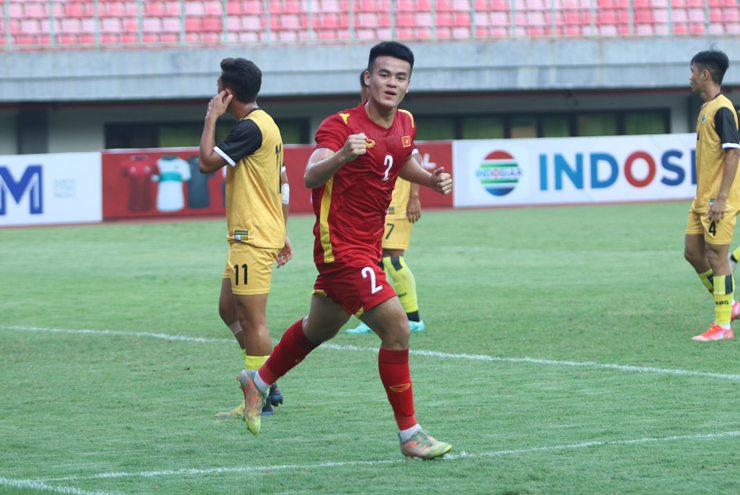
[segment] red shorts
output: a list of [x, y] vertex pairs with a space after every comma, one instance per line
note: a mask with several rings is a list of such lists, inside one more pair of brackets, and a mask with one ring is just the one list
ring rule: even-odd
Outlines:
[[363, 313], [391, 298], [396, 296], [396, 292], [388, 281], [384, 272], [377, 264], [368, 259], [366, 263], [341, 264], [336, 262], [316, 264], [319, 274], [314, 286], [314, 293], [324, 294], [348, 312], [358, 317]]

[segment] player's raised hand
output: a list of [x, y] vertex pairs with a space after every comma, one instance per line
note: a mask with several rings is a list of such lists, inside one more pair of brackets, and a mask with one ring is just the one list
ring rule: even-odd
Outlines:
[[224, 90], [220, 92], [210, 100], [208, 107], [207, 114], [206, 118], [217, 118], [226, 113], [228, 106], [234, 96]]
[[444, 173], [444, 167], [440, 167], [433, 172], [430, 177], [430, 188], [434, 190], [439, 193], [446, 195], [450, 193], [452, 189], [452, 178], [448, 173]]
[[353, 134], [348, 137], [343, 147], [342, 152], [345, 157], [347, 162], [351, 161], [357, 158], [358, 156], [363, 155], [367, 152], [367, 137], [363, 132], [358, 134]]

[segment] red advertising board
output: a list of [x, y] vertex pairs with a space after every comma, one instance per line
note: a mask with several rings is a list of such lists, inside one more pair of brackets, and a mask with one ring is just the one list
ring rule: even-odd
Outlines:
[[[200, 174], [198, 167], [198, 148], [178, 148], [104, 151], [102, 156], [103, 202], [103, 219], [110, 219], [209, 215], [224, 214], [224, 168], [213, 174]], [[291, 191], [290, 210], [295, 213], [312, 211], [311, 191], [304, 186], [303, 177], [306, 163], [314, 149], [314, 145], [286, 145], [284, 149], [284, 159]], [[420, 142], [417, 147], [424, 158], [424, 167], [431, 171], [439, 167], [444, 167], [446, 172], [452, 174], [452, 142]], [[420, 196], [422, 207], [452, 207], [452, 195], [443, 196], [425, 188], [421, 188]]]
[[149, 217], [211, 215], [224, 213], [223, 178], [223, 170], [213, 174], [201, 174], [198, 168], [198, 148], [152, 149], [107, 151], [102, 153], [103, 207], [103, 219]]
[[[444, 167], [445, 172], [453, 176], [452, 157], [452, 141], [441, 142], [415, 142], [416, 146], [423, 159], [423, 165], [425, 169], [432, 173], [436, 168]], [[423, 213], [424, 207], [453, 207], [453, 194], [443, 195], [437, 193], [426, 187], [420, 187], [420, 201]], [[453, 177], [453, 189], [454, 187], [454, 175]]]

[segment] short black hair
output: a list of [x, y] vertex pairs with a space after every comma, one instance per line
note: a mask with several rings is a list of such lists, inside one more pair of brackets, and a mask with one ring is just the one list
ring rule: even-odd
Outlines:
[[393, 41], [389, 41], [385, 42], [382, 42], [376, 45], [371, 49], [368, 64], [368, 71], [372, 72], [375, 59], [381, 56], [388, 56], [406, 61], [410, 64], [412, 71], [414, 64], [414, 57], [413, 53], [406, 45]]
[[729, 60], [727, 55], [722, 51], [713, 46], [708, 50], [697, 53], [691, 60], [691, 64], [696, 66], [700, 70], [708, 70], [713, 82], [718, 85], [721, 85], [724, 76], [729, 66]]
[[224, 89], [228, 88], [232, 91], [235, 99], [243, 103], [251, 103], [255, 101], [261, 87], [261, 82], [262, 74], [260, 69], [251, 61], [241, 58], [228, 58], [221, 61], [221, 82]]
[[367, 69], [364, 69], [360, 74], [360, 82], [361, 88], [365, 88], [369, 87], [365, 84], [364, 75], [366, 71], [367, 73]]

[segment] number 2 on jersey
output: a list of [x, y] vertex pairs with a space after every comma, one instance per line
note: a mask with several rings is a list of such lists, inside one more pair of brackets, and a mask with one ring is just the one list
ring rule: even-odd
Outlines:
[[371, 280], [371, 289], [372, 295], [379, 291], [383, 289], [383, 285], [376, 285], [376, 279], [374, 270], [370, 267], [366, 267], [362, 269], [362, 274], [363, 278], [367, 278], [369, 276]]
[[389, 178], [389, 173], [393, 165], [393, 159], [392, 155], [386, 155], [385, 158], [384, 162], [384, 166], [387, 167], [385, 171], [385, 174], [382, 180], [386, 182]]

